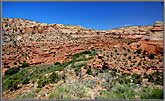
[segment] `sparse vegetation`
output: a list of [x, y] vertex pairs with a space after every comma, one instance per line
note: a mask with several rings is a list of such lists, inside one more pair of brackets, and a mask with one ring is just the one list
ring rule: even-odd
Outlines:
[[21, 66], [21, 67], [26, 68], [24, 67], [29, 67], [29, 63], [28, 63], [25, 61], [24, 61]]
[[151, 54], [147, 57], [149, 57], [149, 59], [154, 59], [155, 54]]
[[88, 68], [86, 73], [89, 75], [92, 75], [93, 74], [91, 68]]
[[137, 54], [141, 54], [142, 49], [141, 51], [141, 49], [137, 49], [136, 52]]
[[14, 68], [9, 68], [6, 72], [5, 70], [5, 75], [8, 76], [15, 74], [18, 72], [19, 72], [20, 69], [17, 67], [12, 67]]
[[163, 90], [162, 89], [154, 88], [144, 88], [140, 95], [141, 95], [141, 99], [163, 99]]
[[61, 63], [59, 62], [55, 62], [54, 65], [61, 65]]

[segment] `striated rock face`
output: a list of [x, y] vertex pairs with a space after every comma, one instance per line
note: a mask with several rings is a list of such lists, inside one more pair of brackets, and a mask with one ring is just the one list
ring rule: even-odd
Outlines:
[[109, 33], [114, 35], [118, 35], [118, 37], [127, 38], [134, 38], [134, 39], [138, 38], [142, 39], [155, 40], [163, 40], [163, 23], [159, 21], [158, 21], [152, 26], [131, 26], [123, 28], [119, 28], [113, 29], [107, 32], [109, 32]]
[[149, 53], [152, 54], [163, 54], [163, 43], [160, 41], [154, 42], [156, 41], [149, 41], [151, 42], [145, 41], [141, 41], [140, 44], [141, 42], [141, 47]]

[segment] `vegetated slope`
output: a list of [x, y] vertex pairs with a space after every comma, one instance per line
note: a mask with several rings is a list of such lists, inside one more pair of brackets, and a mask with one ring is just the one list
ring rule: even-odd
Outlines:
[[[144, 26], [121, 28], [116, 30], [106, 31], [98, 31], [84, 28], [80, 26], [65, 26], [61, 24], [45, 24], [27, 20], [19, 19], [3, 19], [3, 55], [2, 59], [3, 63], [3, 98], [12, 99], [24, 99], [28, 98], [43, 99], [84, 99], [134, 99], [145, 98], [143, 99], [162, 98], [163, 96], [163, 41], [162, 39], [163, 31], [161, 22], [156, 22], [154, 26]], [[118, 33], [118, 30], [125, 30], [122, 33]]]

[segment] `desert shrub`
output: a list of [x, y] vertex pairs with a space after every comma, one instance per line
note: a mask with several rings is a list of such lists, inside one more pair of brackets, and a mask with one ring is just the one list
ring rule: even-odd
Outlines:
[[61, 63], [59, 62], [55, 62], [54, 65], [61, 65]]
[[124, 56], [127, 56], [127, 53], [124, 53]]
[[75, 59], [79, 57], [84, 54], [91, 54], [93, 52], [89, 51], [85, 51], [78, 53], [73, 55], [73, 57], [72, 55], [73, 59]]
[[51, 83], [56, 83], [61, 79], [59, 75], [57, 73], [53, 72], [49, 77]]
[[35, 93], [33, 89], [32, 91], [22, 94], [21, 95], [16, 98], [18, 99], [22, 99], [20, 100], [25, 99], [33, 99], [35, 97]]
[[3, 90], [10, 90], [11, 91], [19, 89], [18, 88], [17, 83], [19, 82], [17, 80], [13, 80], [7, 79], [9, 80], [3, 81]]
[[141, 66], [141, 62], [139, 62], [138, 65]]
[[[49, 95], [49, 99], [54, 99], [52, 98], [59, 99], [63, 99], [64, 94], [64, 92], [66, 96], [66, 94], [65, 89], [62, 87], [55, 87], [58, 89], [54, 92], [51, 92]], [[68, 95], [68, 94], [67, 93], [67, 95]], [[69, 97], [70, 99], [70, 96]]]
[[76, 74], [77, 77], [81, 71], [82, 70], [78, 68], [74, 68], [76, 69], [74, 70]]
[[141, 45], [137, 45], [137, 48], [141, 47], [139, 46]]
[[136, 52], [137, 54], [141, 54], [141, 49], [137, 49]]
[[125, 49], [127, 48], [123, 47], [122, 46], [123, 50], [127, 50]]
[[154, 59], [155, 54], [151, 54], [147, 57], [149, 57], [149, 59]]
[[151, 74], [146, 75], [147, 79], [148, 77], [149, 82], [152, 82], [156, 84], [163, 85], [163, 73], [158, 71], [155, 72]]
[[21, 67], [26, 68], [24, 67], [29, 67], [29, 63], [28, 63], [25, 61], [24, 61], [21, 66]]
[[115, 52], [117, 52], [117, 49], [115, 49]]
[[131, 77], [133, 81], [133, 83], [140, 84], [141, 84], [142, 80], [141, 75], [137, 74], [132, 74]]
[[86, 73], [89, 75], [92, 75], [93, 74], [91, 68], [88, 68]]
[[56, 86], [56, 90], [55, 91], [51, 91], [51, 93], [49, 95], [49, 99], [73, 99], [74, 95], [76, 95], [76, 93], [73, 94], [73, 92], [76, 92], [77, 88], [76, 90], [73, 88], [76, 88], [76, 86], [72, 87], [74, 86], [68, 85], [70, 86], [66, 85], [68, 86]]
[[41, 88], [45, 86], [45, 85], [50, 83], [50, 79], [45, 77], [41, 77], [38, 82], [38, 84], [37, 88]]
[[102, 68], [104, 70], [108, 70], [109, 68], [108, 64], [104, 62]]
[[129, 56], [128, 58], [130, 61], [131, 57], [131, 56]]
[[17, 67], [12, 67], [14, 68], [9, 68], [6, 72], [5, 70], [5, 75], [9, 75], [9, 76], [17, 73], [17, 71], [18, 73], [20, 69]]
[[131, 79], [127, 77], [130, 75], [127, 73], [122, 73], [122, 75], [116, 80], [121, 84], [128, 84], [132, 81], [129, 80]]
[[130, 52], [130, 49], [127, 49], [128, 52]]
[[100, 97], [99, 95], [99, 99], [133, 99], [134, 98], [136, 93], [135, 92], [133, 86], [132, 86], [128, 84], [119, 84], [115, 85], [113, 88], [112, 87], [110, 91], [104, 90], [102, 91]]
[[25, 84], [29, 83], [27, 82], [29, 78], [27, 77], [30, 77], [30, 74], [28, 70], [27, 69], [23, 69], [18, 72], [12, 75], [8, 76], [9, 75], [4, 75], [3, 78], [3, 84], [4, 90], [8, 90], [9, 88], [9, 90], [13, 89], [14, 90], [18, 89], [17, 85], [22, 84], [20, 83]]
[[141, 97], [140, 95], [141, 99], [163, 99], [163, 89], [153, 88], [143, 88], [143, 90], [141, 94], [140, 93]]
[[38, 83], [38, 88], [42, 88], [43, 87], [47, 84], [52, 83], [56, 83], [60, 80], [61, 80], [62, 77], [59, 75], [57, 75], [59, 74], [54, 72], [50, 75], [49, 75], [48, 79], [47, 77], [43, 77], [39, 78]]
[[8, 65], [4, 65], [4, 68], [10, 68], [10, 66]]
[[112, 71], [110, 72], [113, 77], [117, 75], [116, 72], [117, 71]]
[[22, 80], [22, 84], [29, 84], [30, 82], [29, 83], [30, 79], [28, 78], [26, 78]]
[[14, 65], [17, 65], [17, 62], [14, 62]]
[[144, 50], [143, 53], [143, 55], [146, 55], [146, 50]]

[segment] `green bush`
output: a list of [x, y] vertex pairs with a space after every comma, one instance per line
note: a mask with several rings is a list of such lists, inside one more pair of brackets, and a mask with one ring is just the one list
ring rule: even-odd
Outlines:
[[45, 85], [50, 83], [50, 79], [49, 79], [45, 77], [41, 77], [43, 78], [39, 79], [37, 88], [41, 88], [45, 86]]
[[108, 64], [104, 62], [102, 68], [104, 70], [108, 70], [109, 68]]
[[155, 54], [151, 54], [147, 57], [149, 57], [149, 59], [154, 59]]
[[141, 99], [163, 99], [163, 89], [153, 88], [144, 88], [141, 94]]
[[18, 88], [17, 84], [18, 84], [17, 80], [5, 80], [7, 81], [3, 82], [3, 90], [10, 90], [11, 91], [19, 89]]
[[163, 73], [158, 71], [155, 72], [151, 74], [146, 75], [147, 79], [148, 77], [149, 82], [152, 82], [159, 85], [163, 85]]
[[9, 68], [6, 72], [5, 70], [5, 75], [10, 75], [8, 76], [15, 74], [21, 70], [17, 67], [12, 67], [14, 68]]
[[77, 77], [81, 71], [82, 70], [78, 68], [74, 68], [76, 69], [74, 70], [76, 74]]
[[128, 52], [130, 52], [130, 49], [127, 49]]
[[142, 79], [141, 75], [137, 74], [132, 74], [131, 77], [133, 79], [133, 83], [140, 84], [141, 84], [142, 80]]
[[47, 84], [52, 83], [56, 83], [60, 80], [61, 80], [62, 77], [56, 73], [54, 72], [47, 78], [48, 77], [43, 77], [39, 78], [38, 84], [38, 88], [42, 88], [43, 87]]
[[[72, 55], [73, 59], [75, 59], [79, 57], [84, 54], [92, 54], [92, 52], [90, 51], [85, 51], [78, 53], [73, 55], [73, 57]], [[93, 54], [94, 54], [94, 53], [93, 52]]]
[[136, 52], [137, 54], [141, 54], [142, 49], [141, 51], [141, 49], [137, 49]]
[[61, 78], [57, 73], [53, 72], [49, 77], [51, 83], [57, 83]]
[[21, 66], [21, 67], [26, 68], [24, 67], [29, 67], [29, 63], [28, 63], [25, 61], [24, 61]]
[[29, 84], [30, 82], [29, 83], [30, 79], [26, 78], [22, 80], [22, 84]]
[[133, 99], [134, 98], [136, 94], [134, 90], [133, 86], [132, 86], [128, 84], [117, 84], [113, 87], [112, 87], [110, 91], [106, 90], [104, 90], [101, 92], [101, 96], [99, 96], [99, 99]]
[[86, 73], [89, 75], [92, 75], [93, 74], [91, 68], [88, 68]]
[[54, 65], [61, 65], [61, 63], [59, 62], [55, 62]]

